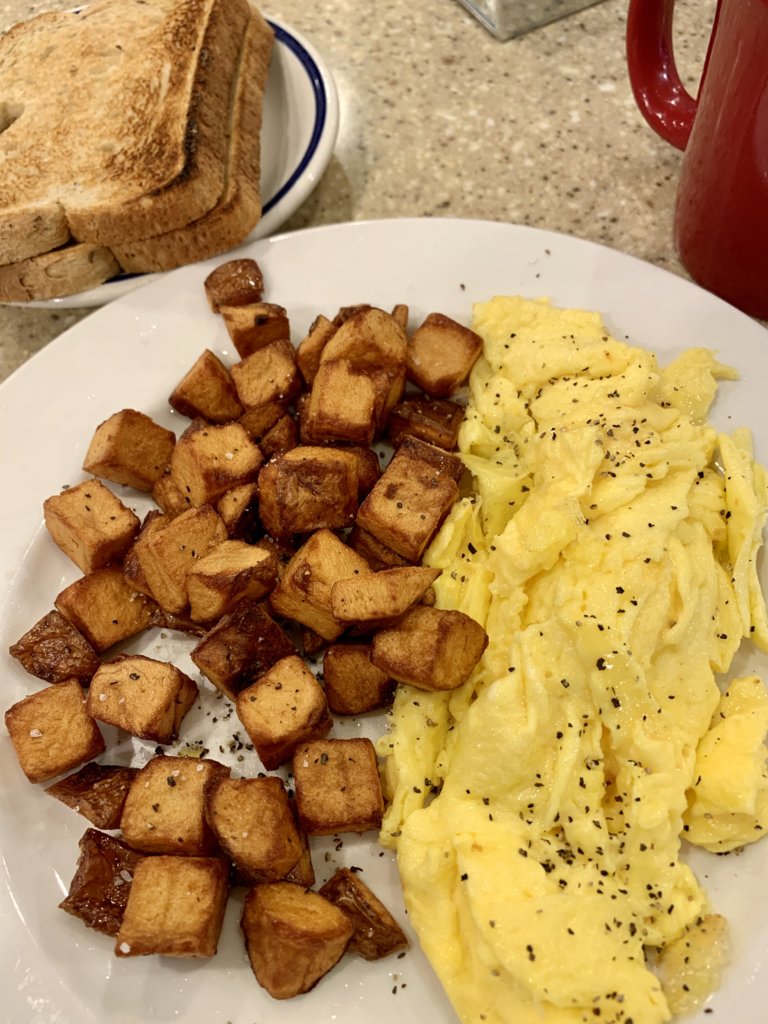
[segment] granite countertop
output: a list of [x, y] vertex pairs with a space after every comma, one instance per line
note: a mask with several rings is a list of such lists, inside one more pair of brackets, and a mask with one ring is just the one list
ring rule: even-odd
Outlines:
[[[335, 74], [341, 105], [340, 129], [334, 156], [318, 187], [282, 230], [342, 221], [407, 216], [461, 216], [515, 222], [575, 235], [611, 246], [686, 276], [675, 254], [671, 234], [673, 204], [681, 154], [660, 140], [645, 124], [633, 101], [625, 69], [624, 44], [627, 0], [608, 0], [503, 43], [492, 36], [457, 0], [372, 0], [364, 5], [357, 0], [264, 0], [262, 10], [296, 29], [315, 45]], [[0, 381], [58, 334], [88, 314], [89, 310], [0, 307]], [[681, 71], [693, 90], [710, 28], [715, 0], [677, 0], [675, 28], [676, 52]], [[11, 0], [0, 6], [0, 30], [45, 8], [72, 6], [72, 0]]]

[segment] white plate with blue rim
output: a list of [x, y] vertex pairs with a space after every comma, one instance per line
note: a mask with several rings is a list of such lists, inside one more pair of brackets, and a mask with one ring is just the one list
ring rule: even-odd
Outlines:
[[[338, 95], [331, 71], [315, 47], [293, 29], [268, 16], [268, 21], [275, 33], [275, 43], [265, 90], [261, 134], [261, 193], [263, 198], [262, 217], [245, 241], [253, 241], [274, 234], [311, 194], [328, 166], [338, 133], [339, 117]], [[24, 308], [91, 308], [103, 305], [142, 286], [159, 274], [126, 274], [114, 278], [92, 289], [55, 299], [24, 303]]]

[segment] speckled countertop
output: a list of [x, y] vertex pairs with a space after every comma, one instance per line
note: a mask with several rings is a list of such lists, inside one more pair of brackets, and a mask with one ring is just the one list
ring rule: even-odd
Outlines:
[[[313, 0], [263, 0], [262, 9], [296, 29], [315, 45], [334, 72], [340, 96], [341, 120], [336, 152], [319, 186], [282, 230], [343, 221], [403, 216], [461, 216], [516, 222], [575, 235], [612, 246], [684, 275], [672, 246], [671, 223], [680, 154], [655, 136], [636, 109], [625, 72], [624, 45], [627, 0], [608, 0], [506, 42], [497, 41], [457, 0]], [[88, 314], [88, 310], [46, 310], [0, 306], [0, 381], [58, 334]], [[682, 73], [694, 89], [710, 26], [715, 0], [677, 0], [675, 30], [677, 56]], [[0, 30], [45, 8], [72, 6], [72, 0], [34, 3], [27, 0], [0, 3]]]

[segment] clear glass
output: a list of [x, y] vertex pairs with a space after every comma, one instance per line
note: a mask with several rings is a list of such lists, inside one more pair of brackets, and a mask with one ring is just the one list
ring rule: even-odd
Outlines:
[[504, 40], [521, 35], [533, 29], [549, 23], [565, 16], [593, 6], [603, 0], [459, 0], [496, 38]]

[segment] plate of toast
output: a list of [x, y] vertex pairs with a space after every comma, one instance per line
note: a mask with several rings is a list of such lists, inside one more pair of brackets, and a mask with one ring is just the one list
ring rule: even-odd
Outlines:
[[[276, 231], [313, 191], [331, 158], [339, 124], [338, 96], [331, 71], [315, 48], [290, 27], [263, 15], [246, 0], [163, 0], [151, 5], [134, 0], [119, 5], [100, 0], [65, 12], [49, 12], [15, 26], [0, 39], [0, 159], [21, 170], [6, 177], [0, 188], [0, 302], [51, 308], [100, 306], [143, 285], [155, 274], [223, 252]], [[71, 98], [63, 86], [74, 74], [91, 84]], [[44, 63], [46, 87], [39, 86]]]

